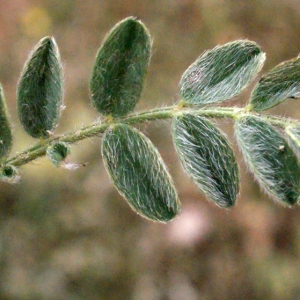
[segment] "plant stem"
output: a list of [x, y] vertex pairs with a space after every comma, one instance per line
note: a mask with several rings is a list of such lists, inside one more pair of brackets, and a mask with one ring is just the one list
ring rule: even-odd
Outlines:
[[[257, 115], [256, 113], [247, 111], [243, 108], [233, 107], [220, 107], [200, 108], [176, 106], [157, 108], [151, 110], [134, 113], [121, 119], [108, 120], [108, 118], [102, 122], [100, 121], [91, 125], [83, 127], [79, 130], [58, 136], [53, 137], [41, 141], [32, 147], [6, 160], [6, 162], [2, 165], [12, 165], [18, 167], [26, 164], [45, 155], [48, 147], [51, 144], [58, 141], [72, 144], [90, 137], [98, 136], [104, 132], [108, 127], [116, 123], [121, 123], [129, 125], [139, 124], [148, 121], [170, 119], [181, 114], [190, 113], [209, 118], [228, 118], [235, 119], [240, 116]], [[284, 128], [288, 124], [294, 123], [293, 121], [282, 118], [265, 115], [259, 115], [263, 119], [276, 126]]]

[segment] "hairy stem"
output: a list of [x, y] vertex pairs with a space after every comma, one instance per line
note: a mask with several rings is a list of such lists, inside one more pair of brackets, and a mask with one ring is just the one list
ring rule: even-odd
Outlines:
[[[6, 161], [3, 165], [12, 165], [18, 167], [24, 165], [45, 155], [46, 151], [50, 144], [60, 141], [72, 144], [90, 137], [98, 136], [104, 132], [111, 124], [120, 123], [131, 125], [142, 123], [148, 121], [168, 119], [174, 118], [175, 116], [186, 113], [190, 113], [203, 116], [209, 118], [228, 118], [235, 119], [242, 115], [257, 115], [256, 113], [247, 111], [243, 108], [233, 107], [221, 107], [199, 108], [185, 107], [180, 105], [171, 106], [162, 108], [156, 108], [151, 110], [134, 113], [126, 117], [119, 119], [110, 119], [108, 118], [102, 122], [100, 121], [91, 125], [87, 126], [75, 131], [58, 136], [52, 137], [46, 140], [41, 141], [32, 147], [23, 151], [8, 159]], [[278, 117], [264, 115], [260, 115], [261, 118], [265, 119], [270, 123], [276, 126], [283, 128], [289, 124], [293, 123], [294, 121]]]

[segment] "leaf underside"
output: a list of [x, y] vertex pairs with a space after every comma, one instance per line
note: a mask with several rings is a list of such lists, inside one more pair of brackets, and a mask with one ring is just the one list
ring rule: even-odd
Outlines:
[[180, 205], [175, 188], [164, 164], [158, 152], [149, 139], [137, 130], [125, 125], [117, 125], [107, 130], [104, 135], [102, 142], [102, 154], [106, 168], [115, 186], [119, 192], [128, 202], [132, 209], [144, 217], [154, 221], [162, 222], [166, 222], [171, 220], [179, 213]]
[[175, 119], [173, 125], [173, 135], [174, 143], [184, 169], [187, 173], [196, 183], [204, 193], [220, 207], [229, 207], [234, 205], [239, 189], [239, 179], [238, 168], [234, 154], [229, 144], [224, 135], [205, 118], [189, 114], [185, 114]]

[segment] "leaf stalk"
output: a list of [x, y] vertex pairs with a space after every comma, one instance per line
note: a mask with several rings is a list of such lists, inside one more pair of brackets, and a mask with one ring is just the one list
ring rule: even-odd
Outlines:
[[61, 135], [57, 135], [41, 141], [35, 145], [19, 153], [3, 162], [2, 167], [6, 165], [11, 165], [18, 167], [25, 165], [37, 159], [46, 155], [47, 148], [54, 142], [63, 142], [69, 144], [73, 144], [87, 138], [95, 137], [101, 135], [110, 125], [120, 123], [130, 125], [135, 125], [150, 121], [171, 119], [179, 115], [188, 113], [209, 118], [227, 118], [235, 120], [242, 116], [249, 116], [254, 115], [266, 120], [271, 124], [278, 127], [283, 128], [296, 122], [297, 121], [288, 119], [266, 115], [260, 115], [254, 112], [246, 111], [245, 108], [233, 107], [210, 107], [208, 108], [183, 107], [176, 105], [165, 107], [133, 113], [125, 117], [113, 119], [113, 121], [107, 122], [99, 121], [91, 125], [85, 126], [78, 130]]

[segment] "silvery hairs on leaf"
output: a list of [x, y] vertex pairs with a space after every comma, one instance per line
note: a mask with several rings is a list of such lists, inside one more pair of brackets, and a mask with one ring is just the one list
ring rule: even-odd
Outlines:
[[229, 207], [234, 206], [239, 189], [239, 177], [238, 168], [234, 154], [228, 142], [223, 134], [205, 118], [189, 114], [184, 114], [174, 118], [173, 129], [173, 138], [176, 150], [179, 155], [182, 165], [184, 169], [206, 195], [220, 207]]
[[297, 124], [289, 125], [285, 127], [285, 134], [289, 143], [298, 157], [299, 159], [300, 157], [300, 123]]
[[142, 216], [153, 221], [166, 222], [174, 218], [180, 212], [180, 203], [174, 186], [171, 178], [157, 150], [153, 145], [150, 140], [137, 130], [127, 125], [123, 125], [119, 124], [107, 129], [103, 137], [102, 144], [102, 154], [106, 168], [112, 181], [119, 192], [127, 201], [134, 211], [138, 213]]
[[12, 145], [12, 136], [11, 127], [9, 123], [7, 109], [3, 91], [1, 84], [0, 85], [0, 161], [8, 155], [11, 149]]
[[238, 40], [226, 44], [222, 46], [218, 46], [211, 50], [204, 52], [184, 73], [180, 82], [180, 94], [187, 104], [200, 106], [212, 103], [218, 103], [231, 98], [238, 94], [252, 81], [255, 76], [261, 69], [265, 59], [265, 55], [256, 43], [246, 40]]
[[284, 62], [275, 67], [265, 74], [262, 77], [255, 87], [252, 93], [250, 98], [249, 109], [256, 111], [263, 111], [271, 108], [290, 98], [300, 98], [300, 59], [298, 56], [297, 58], [290, 60]]
[[99, 50], [96, 59], [93, 69], [92, 76], [90, 82], [90, 93], [93, 105], [100, 114], [107, 115], [111, 115], [114, 117], [121, 117], [126, 115], [134, 109], [137, 103], [140, 98], [146, 73], [150, 58], [151, 41], [149, 32], [143, 23], [132, 17], [129, 17], [120, 22], [110, 31]]
[[300, 188], [300, 167], [296, 156], [283, 137], [269, 124], [257, 117], [246, 116], [237, 119], [235, 127], [237, 139], [245, 160], [262, 188], [271, 196], [282, 203], [289, 205], [293, 205], [298, 203]]
[[17, 90], [17, 98], [19, 118], [23, 127], [29, 135], [35, 138], [45, 138], [49, 137], [49, 132], [53, 131], [57, 125], [60, 115], [62, 103], [63, 91], [63, 84], [62, 67], [58, 48], [53, 37], [43, 37], [36, 46], [30, 56], [23, 69]]

